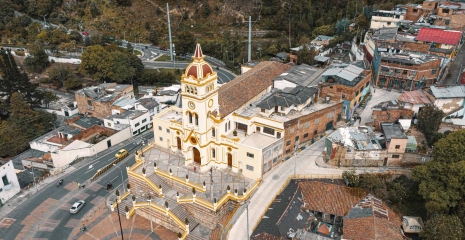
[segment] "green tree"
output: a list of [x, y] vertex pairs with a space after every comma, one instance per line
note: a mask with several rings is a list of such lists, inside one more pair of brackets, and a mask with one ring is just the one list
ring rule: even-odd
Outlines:
[[154, 29], [152, 29], [151, 31], [150, 29], [149, 38], [148, 40], [154, 45], [158, 45], [159, 41], [158, 34], [156, 30]]
[[34, 84], [30, 82], [26, 72], [20, 72], [20, 71], [14, 59], [9, 50], [0, 49], [0, 74], [3, 78], [0, 78], [0, 98], [5, 100], [5, 106], [9, 108], [11, 96], [16, 92], [19, 92], [23, 94], [23, 98], [30, 104], [33, 106], [40, 106], [41, 100], [43, 99], [43, 95], [41, 91], [37, 88], [39, 84]]
[[30, 55], [25, 59], [24, 64], [28, 70], [32, 72], [41, 73], [44, 69], [48, 67], [50, 63], [48, 59], [48, 56], [42, 46], [38, 44], [36, 44], [31, 48]]
[[209, 4], [206, 2], [205, 2], [202, 7], [202, 13], [203, 17], [207, 18], [211, 13], [211, 9]]
[[33, 111], [28, 103], [23, 99], [22, 95], [17, 92], [14, 92], [11, 98], [11, 104], [9, 108], [10, 116], [7, 121], [3, 121], [0, 126], [0, 152], [4, 153], [10, 156], [13, 156], [29, 148], [29, 141], [41, 135], [53, 127], [52, 122], [56, 121], [56, 115], [42, 111]]
[[360, 180], [359, 175], [356, 174], [355, 170], [350, 170], [352, 171], [344, 171], [342, 174], [343, 179], [345, 180], [348, 186], [353, 187], [358, 187], [360, 183]]
[[337, 21], [336, 26], [336, 31], [337, 35], [339, 35], [343, 32], [345, 32], [348, 27], [350, 23], [347, 18], [344, 18], [339, 21]]
[[80, 80], [76, 78], [71, 78], [67, 80], [64, 83], [64, 87], [67, 89], [77, 89], [81, 87], [82, 85], [82, 84], [81, 80]]
[[132, 45], [128, 42], [126, 45], [126, 48], [128, 52], [132, 54], [132, 53], [134, 49]]
[[47, 108], [48, 108], [50, 104], [50, 103], [57, 102], [59, 99], [59, 97], [51, 91], [49, 90], [45, 90], [44, 92], [44, 96], [43, 103], [46, 109]]
[[465, 199], [465, 188], [463, 183], [465, 182], [465, 130], [451, 132], [447, 137], [441, 139], [434, 145], [433, 154], [433, 159], [425, 164], [414, 168], [412, 174], [413, 179], [419, 183], [419, 194], [426, 200], [426, 207], [429, 213], [442, 212], [449, 213], [454, 212], [459, 203]]
[[191, 32], [187, 31], [182, 31], [177, 34], [177, 38], [175, 40], [175, 49], [177, 54], [185, 54], [190, 52], [192, 53], [195, 49], [196, 42], [195, 41], [195, 37]]
[[90, 12], [92, 17], [94, 18], [100, 15], [100, 11], [96, 4], [94, 3], [96, 2], [92, 2], [90, 6]]
[[55, 65], [48, 69], [47, 72], [51, 81], [58, 82], [60, 87], [62, 87], [63, 86], [65, 81], [69, 79], [73, 74], [73, 70], [69, 68], [70, 67], [65, 65], [59, 64], [55, 64]]
[[463, 223], [460, 220], [460, 218], [454, 215], [436, 214], [426, 221], [425, 226], [420, 233], [421, 239], [430, 240], [440, 240], [444, 239], [455, 240], [460, 240], [464, 239], [465, 235], [463, 227]]
[[298, 64], [304, 64], [313, 65], [315, 61], [314, 60], [315, 56], [317, 56], [316, 52], [312, 49], [308, 49], [307, 45], [303, 45], [303, 47], [301, 50], [297, 52], [297, 56]]
[[355, 24], [360, 28], [358, 29], [363, 29], [363, 30], [368, 28], [370, 24], [370, 23], [366, 17], [364, 13], [360, 14], [357, 18]]
[[0, 31], [4, 30], [5, 29], [7, 24], [14, 18], [14, 13], [13, 4], [11, 1], [7, 0], [0, 0]]
[[438, 133], [439, 127], [445, 114], [443, 111], [434, 105], [428, 104], [422, 108], [418, 115], [418, 124], [417, 126], [418, 130], [422, 132], [425, 136], [427, 140], [429, 146], [431, 146], [441, 138], [442, 134]]

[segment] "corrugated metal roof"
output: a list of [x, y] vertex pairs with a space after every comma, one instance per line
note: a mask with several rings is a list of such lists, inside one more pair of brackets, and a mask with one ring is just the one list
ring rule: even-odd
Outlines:
[[351, 81], [353, 80], [360, 75], [363, 71], [363, 69], [350, 64], [350, 65], [343, 69], [337, 76], [349, 81]]
[[134, 105], [137, 101], [133, 98], [129, 98], [123, 97], [117, 100], [112, 104], [115, 106], [124, 107], [129, 105], [134, 106]]
[[435, 98], [465, 98], [465, 86], [463, 85], [459, 86], [443, 87], [441, 87], [431, 86], [431, 91]]

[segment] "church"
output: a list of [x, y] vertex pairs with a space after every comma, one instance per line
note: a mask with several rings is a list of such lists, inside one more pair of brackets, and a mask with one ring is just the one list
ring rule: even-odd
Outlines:
[[196, 164], [201, 171], [209, 171], [212, 167], [220, 169], [228, 168], [250, 179], [259, 179], [285, 158], [289, 158], [298, 148], [302, 149], [316, 140], [327, 130], [332, 130], [335, 124], [343, 118], [341, 98], [319, 99], [318, 78], [320, 70], [304, 64], [296, 66], [270, 61], [264, 61], [227, 83], [219, 86], [217, 80], [217, 74], [206, 60], [198, 43], [192, 60], [181, 77], [181, 107], [172, 106], [162, 111], [154, 117], [153, 126], [155, 144], [163, 148], [182, 153], [186, 165]]

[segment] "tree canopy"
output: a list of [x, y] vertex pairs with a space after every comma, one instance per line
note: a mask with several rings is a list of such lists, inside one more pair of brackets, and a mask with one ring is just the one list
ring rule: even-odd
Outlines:
[[114, 45], [110, 45], [105, 47], [99, 45], [95, 45], [87, 48], [81, 56], [81, 64], [79, 70], [84, 74], [86, 74], [99, 81], [121, 82], [127, 82], [134, 78], [139, 78], [144, 68], [140, 59], [136, 56], [123, 49], [119, 48]]
[[445, 114], [443, 111], [434, 105], [428, 104], [422, 108], [418, 115], [418, 123], [417, 127], [425, 136], [427, 140], [429, 146], [432, 146], [435, 142], [444, 136], [440, 133], [438, 133], [439, 127]]
[[195, 49], [196, 41], [195, 37], [192, 32], [186, 31], [181, 31], [176, 35], [175, 44], [175, 48], [176, 54], [180, 54], [193, 53]]
[[25, 59], [24, 63], [27, 69], [32, 72], [39, 73], [40, 73], [49, 66], [50, 63], [48, 59], [48, 55], [46, 54], [44, 49], [40, 44], [36, 44], [31, 48], [30, 55]]

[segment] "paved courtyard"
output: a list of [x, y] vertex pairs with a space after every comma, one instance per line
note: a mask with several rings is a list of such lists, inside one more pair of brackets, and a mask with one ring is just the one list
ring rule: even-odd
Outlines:
[[372, 116], [372, 107], [382, 102], [394, 100], [397, 100], [401, 93], [397, 91], [393, 90], [389, 91], [385, 89], [376, 88], [375, 90], [371, 90], [372, 95], [371, 100], [367, 102], [367, 104], [365, 108], [362, 112], [360, 116], [361, 116], [361, 121], [360, 125], [358, 121], [354, 123], [354, 126], [359, 126], [364, 125], [373, 121]]
[[147, 176], [154, 174], [154, 163], [158, 164], [156, 169], [168, 172], [172, 171], [173, 175], [183, 178], [185, 178], [187, 174], [189, 181], [201, 185], [205, 182], [206, 186], [206, 193], [197, 193], [197, 197], [203, 197], [208, 200], [212, 201], [211, 195], [213, 191], [213, 198], [220, 199], [227, 192], [227, 188], [229, 185], [232, 193], [236, 188], [240, 194], [245, 188], [248, 189], [256, 182], [254, 180], [245, 178], [240, 174], [233, 173], [230, 169], [219, 169], [213, 168], [213, 175], [211, 176], [209, 171], [205, 172], [199, 172], [199, 166], [195, 164], [186, 166], [183, 157], [178, 154], [172, 153], [168, 153], [167, 150], [154, 147], [144, 153], [147, 163], [135, 170], [141, 172], [143, 167], [145, 167]]

